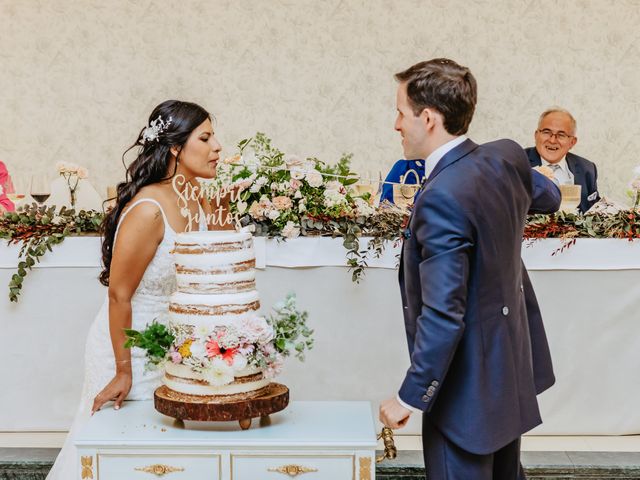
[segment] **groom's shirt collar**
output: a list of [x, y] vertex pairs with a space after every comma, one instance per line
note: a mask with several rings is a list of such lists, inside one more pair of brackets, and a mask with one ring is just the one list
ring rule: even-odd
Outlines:
[[464, 142], [468, 137], [465, 135], [461, 135], [446, 143], [442, 145], [435, 150], [426, 158], [425, 163], [425, 179], [428, 179], [431, 173], [439, 161], [450, 151], [457, 146]]

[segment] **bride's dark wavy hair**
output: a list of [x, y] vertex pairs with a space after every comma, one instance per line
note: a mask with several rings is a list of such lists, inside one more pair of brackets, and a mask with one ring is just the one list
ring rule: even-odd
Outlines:
[[[153, 140], [144, 140], [143, 135], [147, 126], [141, 130], [135, 143], [125, 150], [121, 158], [126, 169], [126, 180], [117, 185], [117, 193], [115, 206], [107, 213], [101, 226], [102, 244], [102, 262], [104, 268], [99, 277], [100, 282], [105, 286], [109, 285], [110, 270], [114, 238], [120, 216], [124, 208], [141, 189], [148, 185], [171, 179], [177, 171], [169, 172], [169, 166], [172, 156], [171, 147], [178, 147], [178, 157], [192, 131], [206, 120], [211, 118], [210, 114], [202, 107], [194, 103], [172, 100], [168, 100], [155, 107], [148, 120], [148, 125], [160, 118], [165, 122], [171, 117], [171, 123]], [[125, 155], [137, 146], [139, 150], [137, 156], [130, 165], [126, 168]]]

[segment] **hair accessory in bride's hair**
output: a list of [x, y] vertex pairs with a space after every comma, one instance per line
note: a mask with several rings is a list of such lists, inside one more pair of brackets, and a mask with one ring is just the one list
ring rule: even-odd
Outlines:
[[161, 115], [159, 115], [158, 118], [150, 122], [150, 125], [143, 130], [142, 136], [143, 144], [145, 144], [150, 141], [157, 141], [160, 134], [164, 132], [168, 128], [172, 122], [172, 117], [169, 117], [166, 122], [163, 120]]

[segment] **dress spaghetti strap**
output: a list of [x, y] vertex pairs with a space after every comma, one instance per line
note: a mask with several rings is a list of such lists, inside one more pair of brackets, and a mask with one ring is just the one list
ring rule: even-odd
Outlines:
[[116, 230], [114, 237], [114, 246], [116, 241], [119, 230], [123, 220], [130, 211], [136, 206], [141, 203], [145, 202], [149, 202], [155, 204], [159, 208], [162, 215], [165, 227], [165, 232], [167, 228], [173, 231], [173, 230], [169, 223], [167, 218], [161, 205], [157, 200], [149, 198], [141, 198], [132, 203], [125, 211], [121, 213]]

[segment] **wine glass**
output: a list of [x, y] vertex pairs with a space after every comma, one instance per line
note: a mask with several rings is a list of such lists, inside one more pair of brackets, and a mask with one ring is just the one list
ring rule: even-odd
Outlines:
[[24, 180], [24, 175], [20, 174], [13, 174], [10, 179], [8, 179], [5, 185], [3, 185], [6, 196], [10, 199], [15, 206], [25, 197], [25, 193], [27, 190], [27, 186]]
[[38, 174], [31, 177], [30, 194], [33, 199], [40, 205], [38, 206], [43, 206], [45, 201], [48, 199], [51, 194], [51, 189], [49, 180], [46, 175]]

